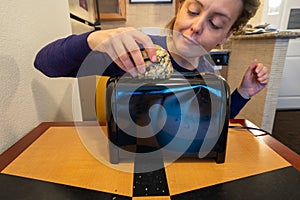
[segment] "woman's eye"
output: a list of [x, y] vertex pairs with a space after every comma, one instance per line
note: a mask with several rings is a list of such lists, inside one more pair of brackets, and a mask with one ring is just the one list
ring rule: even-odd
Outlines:
[[213, 29], [220, 29], [222, 27], [220, 27], [215, 24], [214, 23], [212, 20], [209, 20], [209, 22]]
[[188, 9], [187, 12], [188, 14], [193, 15], [198, 15], [201, 14], [197, 11], [193, 11]]

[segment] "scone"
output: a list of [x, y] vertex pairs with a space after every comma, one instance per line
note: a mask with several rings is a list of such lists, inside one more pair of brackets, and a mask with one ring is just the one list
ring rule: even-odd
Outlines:
[[155, 45], [156, 51], [157, 62], [151, 62], [145, 50], [142, 51], [142, 55], [143, 55], [146, 67], [146, 72], [143, 74], [139, 73], [138, 76], [139, 79], [165, 79], [170, 78], [172, 73], [173, 73], [173, 67], [171, 62], [169, 53], [163, 48], [161, 46], [157, 45]]

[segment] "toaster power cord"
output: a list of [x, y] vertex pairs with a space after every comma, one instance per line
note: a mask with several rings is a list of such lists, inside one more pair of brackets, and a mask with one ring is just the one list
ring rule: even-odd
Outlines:
[[262, 132], [262, 134], [260, 135], [255, 134], [256, 136], [267, 135], [271, 135], [271, 133], [263, 129], [259, 128], [252, 127], [246, 126], [228, 126], [228, 128], [235, 129], [243, 129], [250, 130], [254, 130]]

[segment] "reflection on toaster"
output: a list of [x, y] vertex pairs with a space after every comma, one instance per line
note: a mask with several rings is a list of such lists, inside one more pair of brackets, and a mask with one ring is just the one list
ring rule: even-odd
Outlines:
[[225, 159], [229, 117], [229, 112], [230, 94], [228, 85], [224, 79], [216, 74], [208, 73], [192, 73], [178, 74], [174, 73], [170, 79], [156, 80], [140, 80], [128, 76], [120, 77], [111, 77], [107, 83], [106, 97], [107, 129], [110, 142], [109, 148], [110, 163], [119, 163], [122, 156], [129, 157], [137, 153], [147, 156], [149, 155], [154, 156], [161, 155], [163, 159], [175, 160], [181, 157], [193, 157], [198, 159], [209, 158], [213, 158], [218, 163], [224, 163]]

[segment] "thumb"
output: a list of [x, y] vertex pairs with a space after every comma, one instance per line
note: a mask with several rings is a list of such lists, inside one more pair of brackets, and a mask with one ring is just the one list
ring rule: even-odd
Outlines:
[[255, 59], [250, 65], [247, 70], [245, 74], [247, 77], [247, 75], [251, 75], [253, 72], [258, 63], [257, 59]]

